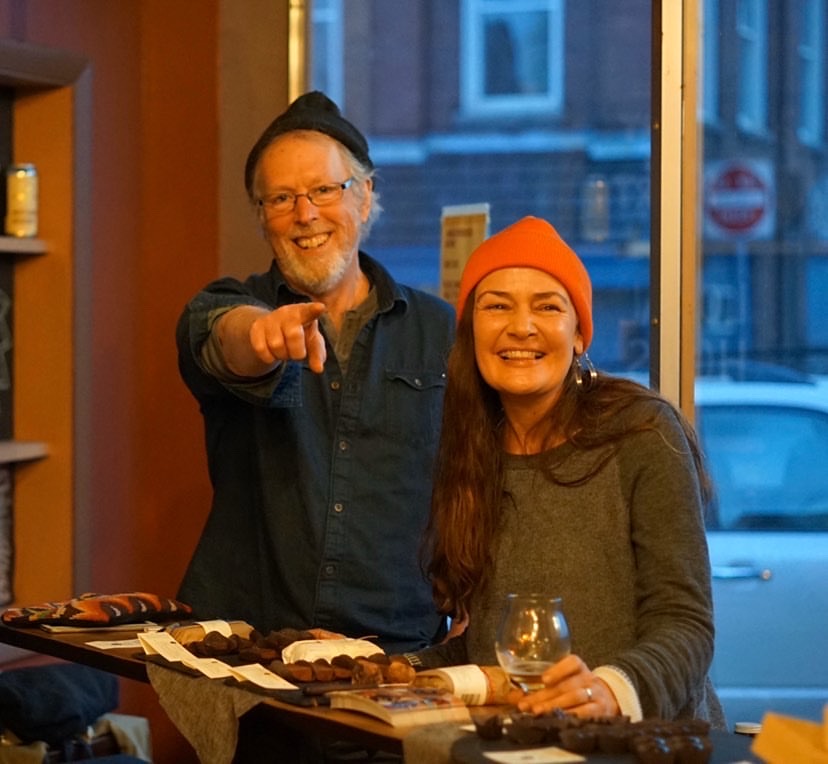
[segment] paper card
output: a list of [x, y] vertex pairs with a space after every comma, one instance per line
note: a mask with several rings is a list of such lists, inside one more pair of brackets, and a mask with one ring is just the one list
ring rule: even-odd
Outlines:
[[454, 304], [458, 298], [460, 278], [465, 265], [471, 253], [488, 235], [490, 205], [486, 203], [449, 206], [442, 208], [441, 223], [441, 267], [440, 278], [441, 282], [440, 295], [444, 300]]
[[148, 621], [137, 623], [128, 623], [112, 625], [89, 625], [79, 626], [52, 624], [41, 624], [40, 628], [51, 633], [103, 632], [110, 631], [160, 630], [164, 627], [153, 622]]
[[265, 689], [287, 690], [299, 688], [270, 671], [260, 664], [249, 664], [247, 665], [231, 667], [231, 674], [238, 679], [244, 681], [249, 681]]
[[179, 662], [190, 668], [198, 671], [208, 678], [224, 678], [232, 676], [229, 666], [214, 658], [198, 658], [177, 641], [168, 632], [145, 632], [137, 635], [146, 655], [158, 655], [171, 662]]
[[119, 649], [124, 649], [128, 648], [133, 649], [142, 647], [141, 641], [137, 638], [121, 640], [99, 640], [86, 642], [85, 645], [102, 650]]
[[169, 661], [174, 662], [182, 662], [186, 664], [196, 659], [191, 652], [178, 642], [168, 632], [141, 632], [137, 636], [146, 655], [159, 655]]
[[241, 680], [246, 680], [268, 689], [296, 689], [298, 688], [269, 671], [259, 664], [254, 664], [238, 667], [231, 667], [216, 658], [198, 658], [166, 632], [138, 633], [138, 639], [146, 655], [159, 655], [169, 661], [182, 663], [209, 678], [224, 678], [233, 676]]
[[213, 630], [228, 638], [232, 636], [233, 632], [231, 624], [224, 620], [208, 620], [206, 621], [199, 621], [195, 624], [202, 627], [206, 635]]
[[228, 665], [214, 658], [198, 658], [191, 655], [190, 658], [182, 662], [188, 667], [198, 671], [205, 676], [212, 679], [221, 679], [234, 676]]
[[485, 752], [484, 757], [500, 764], [566, 764], [578, 762], [585, 762], [586, 758], [577, 754], [555, 747], [544, 747], [546, 748], [493, 752]]
[[300, 640], [291, 643], [282, 650], [281, 658], [284, 663], [291, 663], [301, 660], [313, 661], [319, 658], [329, 660], [339, 655], [347, 655], [353, 657], [370, 656], [384, 651], [374, 643], [363, 639], [343, 638], [341, 639]]

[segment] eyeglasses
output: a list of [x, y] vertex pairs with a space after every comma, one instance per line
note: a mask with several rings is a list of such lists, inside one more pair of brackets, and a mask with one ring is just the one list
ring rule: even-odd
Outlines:
[[350, 187], [354, 181], [353, 176], [340, 183], [333, 183], [322, 185], [310, 190], [306, 193], [297, 193], [285, 191], [257, 200], [257, 205], [268, 217], [292, 212], [299, 197], [305, 197], [312, 204], [317, 207], [321, 207], [335, 203], [341, 199], [346, 189]]

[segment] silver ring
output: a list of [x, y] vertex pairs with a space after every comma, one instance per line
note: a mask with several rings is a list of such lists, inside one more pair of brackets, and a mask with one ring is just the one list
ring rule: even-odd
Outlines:
[[590, 687], [586, 687], [585, 689], [587, 700], [586, 702], [588, 703], [592, 701], [593, 695], [592, 689]]

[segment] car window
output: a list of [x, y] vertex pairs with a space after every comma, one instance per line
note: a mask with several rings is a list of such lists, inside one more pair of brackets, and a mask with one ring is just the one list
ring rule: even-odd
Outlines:
[[716, 505], [708, 520], [709, 527], [725, 530], [828, 530], [828, 413], [791, 406], [737, 405], [702, 405], [698, 411], [698, 430], [707, 456], [717, 495]]

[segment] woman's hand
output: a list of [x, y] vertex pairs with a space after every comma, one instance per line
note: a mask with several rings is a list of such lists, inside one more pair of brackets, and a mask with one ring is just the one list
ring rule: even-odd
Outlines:
[[614, 695], [607, 684], [593, 673], [579, 656], [570, 654], [545, 671], [542, 676], [544, 689], [516, 697], [516, 704], [520, 710], [530, 712], [537, 715], [560, 709], [580, 717], [607, 716], [620, 714], [620, 708]]

